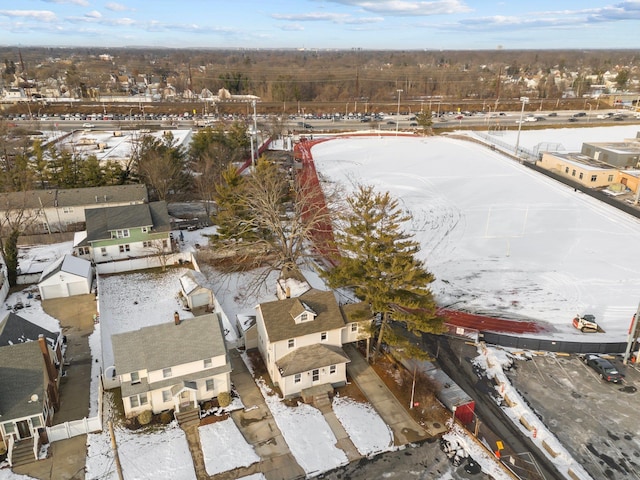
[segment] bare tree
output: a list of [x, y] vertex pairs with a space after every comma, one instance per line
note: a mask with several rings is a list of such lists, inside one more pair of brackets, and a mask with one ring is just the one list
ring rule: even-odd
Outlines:
[[297, 271], [300, 265], [305, 259], [314, 254], [313, 247], [322, 248], [321, 242], [326, 239], [327, 231], [330, 227], [333, 211], [340, 197], [338, 191], [322, 192], [318, 183], [311, 175], [297, 175], [293, 169], [282, 168], [261, 158], [252, 172], [243, 179], [242, 191], [238, 198], [240, 214], [235, 217], [234, 237], [227, 240], [227, 245], [240, 253], [241, 258], [234, 264], [239, 268], [248, 270], [260, 266], [265, 267], [255, 278], [249, 290], [257, 288], [261, 285], [271, 272], [284, 270]]
[[0, 220], [0, 251], [6, 263], [9, 285], [12, 286], [16, 285], [17, 279], [19, 262], [18, 257], [18, 238], [36, 222], [38, 217], [37, 212], [28, 206], [26, 192], [12, 192], [14, 193], [3, 194], [0, 198], [2, 213]]
[[163, 272], [165, 271], [169, 260], [172, 253], [172, 246], [169, 240], [165, 238], [166, 239], [155, 239], [147, 242], [145, 249], [149, 254], [158, 258]]

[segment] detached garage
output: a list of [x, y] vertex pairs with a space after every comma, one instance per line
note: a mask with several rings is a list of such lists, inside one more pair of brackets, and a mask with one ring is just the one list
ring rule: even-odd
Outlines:
[[65, 255], [49, 266], [42, 274], [38, 283], [41, 299], [45, 300], [54, 298], [67, 297], [77, 295], [90, 294], [93, 276], [93, 271], [90, 261], [70, 255]]
[[181, 290], [179, 295], [186, 309], [191, 310], [200, 307], [207, 307], [213, 305], [214, 302], [213, 293], [209, 288], [203, 286], [205, 279], [201, 273], [190, 270], [180, 277]]

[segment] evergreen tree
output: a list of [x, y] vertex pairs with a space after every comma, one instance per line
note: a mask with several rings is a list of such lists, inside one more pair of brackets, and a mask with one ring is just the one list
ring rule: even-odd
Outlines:
[[383, 342], [404, 351], [405, 355], [416, 357], [421, 353], [407, 333], [418, 335], [424, 332], [441, 333], [443, 323], [437, 312], [437, 307], [429, 286], [434, 280], [433, 275], [427, 270], [423, 261], [416, 258], [420, 245], [408, 234], [402, 230], [402, 225], [412, 217], [400, 209], [398, 202], [387, 193], [378, 193], [370, 186], [359, 186], [356, 192], [347, 199], [348, 208], [342, 213], [335, 234], [337, 247], [342, 256], [334, 268], [322, 273], [331, 288], [350, 287], [359, 299], [369, 303], [380, 320], [375, 351], [377, 355]]
[[244, 186], [243, 177], [238, 173], [238, 169], [230, 163], [227, 168], [222, 174], [222, 179], [220, 183], [216, 185], [214, 199], [217, 205], [217, 213], [216, 217], [217, 233], [220, 240], [227, 240], [235, 237], [239, 230], [237, 226], [240, 219], [244, 218], [240, 204], [240, 200]]

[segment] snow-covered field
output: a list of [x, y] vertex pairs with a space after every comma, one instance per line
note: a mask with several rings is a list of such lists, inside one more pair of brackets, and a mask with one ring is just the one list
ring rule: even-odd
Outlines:
[[[594, 313], [606, 333], [597, 335], [601, 341], [625, 341], [630, 320], [637, 307], [640, 288], [640, 257], [627, 254], [640, 240], [640, 221], [533, 171], [494, 151], [472, 143], [440, 136], [423, 138], [405, 137], [372, 137], [331, 140], [314, 146], [312, 152], [317, 168], [323, 180], [343, 182], [349, 190], [356, 183], [371, 184], [394, 195], [413, 216], [413, 221], [404, 227], [423, 245], [421, 254], [436, 278], [432, 288], [441, 305], [482, 313], [504, 316], [514, 315], [525, 316], [555, 324], [557, 338], [581, 335], [569, 323], [577, 313]], [[522, 131], [520, 144], [532, 149], [541, 142], [560, 143], [567, 149], [578, 150], [583, 141], [620, 141], [635, 136], [640, 126]], [[500, 136], [501, 141], [515, 143], [515, 131]]]
[[247, 466], [259, 461], [260, 459], [253, 449], [246, 441], [232, 419], [228, 418], [226, 420], [199, 427], [199, 431], [203, 452], [206, 470], [209, 475], [213, 475], [240, 467]]

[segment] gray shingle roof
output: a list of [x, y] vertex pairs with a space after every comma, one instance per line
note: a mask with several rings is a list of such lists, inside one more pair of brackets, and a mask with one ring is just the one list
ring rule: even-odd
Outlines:
[[11, 312], [0, 322], [0, 347], [4, 346], [32, 341], [37, 342], [39, 335], [42, 334], [52, 348], [56, 343], [59, 333], [55, 333], [47, 330]]
[[114, 230], [137, 228], [146, 226], [153, 227], [154, 232], [167, 232], [171, 230], [170, 220], [165, 201], [143, 204], [87, 209], [85, 212], [87, 236], [80, 244], [85, 245], [91, 242], [101, 240], [107, 240], [111, 238], [110, 232]]
[[22, 207], [36, 209], [53, 207], [86, 206], [117, 202], [148, 202], [147, 190], [145, 185], [134, 184], [132, 185], [124, 185], [68, 189], [36, 190], [21, 192], [4, 193], [0, 194], [0, 209]]
[[47, 267], [43, 272], [39, 280], [41, 282], [55, 274], [61, 271], [82, 277], [87, 279], [92, 277], [92, 269], [90, 261], [71, 255], [64, 255]]
[[[0, 348], [0, 413], [2, 421], [34, 415], [41, 413], [43, 408], [45, 377], [45, 369], [44, 360], [38, 342], [21, 343]], [[38, 395], [38, 401], [32, 401], [32, 395]]]
[[158, 370], [217, 356], [226, 355], [226, 349], [220, 323], [215, 313], [182, 320], [178, 326], [173, 321], [168, 323], [145, 327], [135, 331], [111, 335], [116, 371], [120, 374], [128, 373], [145, 369], [151, 371]]
[[350, 362], [350, 359], [341, 347], [323, 344], [312, 345], [301, 347], [279, 359], [276, 364], [282, 376], [290, 376], [297, 373], [301, 373], [320, 368]]
[[[260, 304], [267, 334], [270, 342], [275, 342], [300, 336], [342, 328], [345, 322], [338, 304], [332, 291], [322, 291], [313, 289], [304, 293], [300, 297], [274, 301]], [[302, 312], [304, 303], [317, 314], [314, 320], [296, 324], [292, 312]]]

